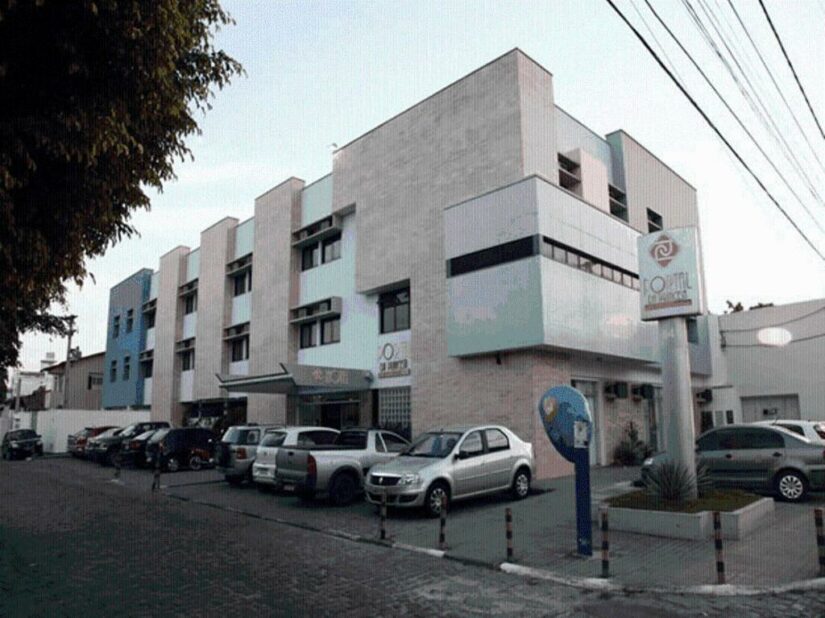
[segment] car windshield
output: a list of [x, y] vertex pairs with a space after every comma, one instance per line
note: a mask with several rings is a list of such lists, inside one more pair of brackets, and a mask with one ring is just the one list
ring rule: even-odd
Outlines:
[[146, 440], [157, 430], [153, 429], [144, 432], [138, 435], [135, 439], [138, 440]]
[[15, 439], [28, 439], [35, 438], [37, 435], [35, 431], [31, 430], [18, 430], [14, 436]]
[[103, 438], [115, 435], [119, 432], [119, 428], [112, 428], [103, 432], [96, 437], [101, 438]]
[[456, 432], [430, 432], [420, 435], [407, 450], [401, 454], [407, 456], [420, 457], [443, 458], [449, 455], [463, 434]]
[[149, 440], [150, 443], [154, 443], [160, 441], [169, 433], [170, 429], [162, 429], [155, 432]]
[[281, 446], [283, 443], [288, 433], [281, 431], [277, 431], [275, 432], [270, 432], [266, 433], [259, 446]]

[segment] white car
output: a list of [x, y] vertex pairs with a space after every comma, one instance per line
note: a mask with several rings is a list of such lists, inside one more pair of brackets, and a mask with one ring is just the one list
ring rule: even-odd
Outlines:
[[277, 479], [277, 455], [280, 447], [310, 446], [325, 445], [331, 444], [340, 432], [334, 429], [314, 426], [299, 426], [274, 429], [266, 432], [257, 449], [256, 457], [252, 467], [252, 477], [258, 489], [264, 491], [271, 488], [279, 488], [281, 484]]
[[825, 444], [825, 421], [794, 420], [778, 419], [767, 421], [759, 421], [751, 424], [765, 426], [775, 426], [780, 427], [806, 438], [813, 443]]

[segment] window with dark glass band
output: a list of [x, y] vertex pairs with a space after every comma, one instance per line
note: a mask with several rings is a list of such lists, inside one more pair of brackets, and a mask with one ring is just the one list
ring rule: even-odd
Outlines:
[[382, 294], [379, 298], [380, 319], [381, 323], [380, 328], [380, 333], [388, 333], [410, 329], [410, 292], [408, 287], [404, 289]]

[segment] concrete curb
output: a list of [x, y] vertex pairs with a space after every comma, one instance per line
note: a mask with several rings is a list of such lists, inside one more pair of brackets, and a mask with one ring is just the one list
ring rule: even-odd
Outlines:
[[283, 525], [353, 542], [368, 544], [428, 555], [434, 558], [445, 559], [468, 565], [502, 572], [511, 575], [547, 581], [574, 588], [606, 592], [627, 593], [672, 594], [706, 596], [754, 596], [818, 590], [825, 591], [825, 578], [802, 580], [774, 586], [720, 585], [702, 585], [678, 587], [642, 587], [621, 583], [611, 579], [564, 576], [544, 569], [505, 562], [489, 562], [455, 555], [445, 551], [392, 541], [382, 541], [378, 539], [335, 529], [326, 529], [306, 524], [266, 516], [236, 508], [176, 495], [163, 491], [162, 495], [180, 501], [209, 507]]

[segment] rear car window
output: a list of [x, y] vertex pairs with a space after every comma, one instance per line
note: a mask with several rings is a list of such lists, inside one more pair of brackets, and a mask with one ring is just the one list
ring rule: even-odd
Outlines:
[[260, 446], [274, 447], [282, 445], [288, 433], [280, 431], [275, 432], [269, 432], [265, 434], [260, 444]]
[[345, 431], [338, 435], [334, 443], [335, 444], [341, 446], [346, 446], [364, 449], [367, 447], [367, 433], [362, 431]]
[[813, 429], [818, 436], [824, 440], [825, 440], [825, 423], [821, 423], [813, 426]]
[[240, 444], [253, 445], [257, 444], [260, 438], [260, 429], [246, 429], [235, 427], [231, 427], [224, 434], [221, 441], [225, 443], [234, 444]]
[[14, 437], [18, 439], [26, 439], [35, 438], [37, 434], [32, 430], [18, 430]]
[[801, 426], [792, 424], [787, 424], [777, 423], [777, 427], [778, 426], [785, 429], [795, 433], [801, 436], [804, 436], [804, 430]]

